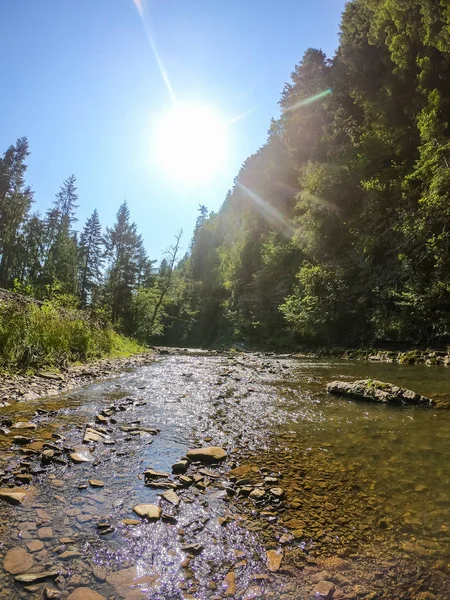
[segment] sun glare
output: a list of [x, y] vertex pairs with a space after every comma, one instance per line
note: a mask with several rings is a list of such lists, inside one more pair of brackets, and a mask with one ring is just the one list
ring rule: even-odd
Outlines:
[[154, 125], [153, 140], [153, 153], [156, 164], [164, 171], [165, 175], [181, 183], [196, 184], [201, 184], [212, 180], [224, 166], [227, 157], [228, 147], [227, 122], [211, 107], [196, 105], [176, 106], [160, 116]]

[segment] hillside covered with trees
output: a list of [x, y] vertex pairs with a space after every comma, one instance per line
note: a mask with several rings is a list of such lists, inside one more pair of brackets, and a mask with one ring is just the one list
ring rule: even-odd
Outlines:
[[201, 205], [189, 252], [179, 260], [180, 234], [159, 267], [149, 258], [125, 202], [120, 206], [115, 224], [103, 231], [96, 210], [76, 232], [78, 198], [75, 176], [68, 177], [45, 216], [32, 213], [33, 195], [26, 179], [27, 140], [23, 137], [7, 150], [0, 163], [0, 286], [40, 298], [101, 312], [119, 330], [144, 342], [159, 341], [172, 344], [203, 345], [242, 343], [253, 346], [366, 345], [375, 343], [440, 344], [450, 340], [450, 6], [442, 0], [355, 0], [347, 4], [342, 19], [339, 46], [333, 59], [317, 49], [307, 49], [281, 94], [279, 119], [271, 121], [266, 144], [245, 161], [218, 214]]

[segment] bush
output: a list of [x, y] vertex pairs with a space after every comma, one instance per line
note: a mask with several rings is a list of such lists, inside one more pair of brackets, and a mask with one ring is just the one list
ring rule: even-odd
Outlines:
[[107, 355], [131, 354], [137, 352], [141, 349], [138, 344], [117, 334], [108, 323], [81, 311], [62, 309], [49, 302], [38, 304], [30, 302], [20, 303], [13, 301], [5, 301], [0, 304], [0, 365], [9, 368], [39, 368], [47, 366], [59, 367], [75, 362], [84, 362]]

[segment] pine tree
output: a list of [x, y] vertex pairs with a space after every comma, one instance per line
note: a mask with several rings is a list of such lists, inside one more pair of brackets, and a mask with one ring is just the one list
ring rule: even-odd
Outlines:
[[11, 283], [14, 278], [15, 259], [20, 229], [27, 215], [33, 201], [33, 195], [31, 189], [25, 185], [25, 173], [27, 168], [25, 161], [29, 154], [27, 138], [23, 137], [18, 139], [15, 145], [11, 145], [0, 160], [0, 285], [5, 286]]
[[71, 174], [64, 182], [56, 196], [53, 207], [47, 214], [46, 226], [48, 238], [48, 251], [47, 258], [43, 273], [43, 284], [47, 286], [50, 297], [56, 285], [64, 293], [75, 294], [77, 286], [77, 237], [71, 226], [77, 221], [75, 214], [78, 196], [75, 184], [77, 179]]
[[103, 254], [103, 240], [100, 221], [96, 208], [87, 220], [80, 237], [78, 252], [79, 266], [78, 264], [79, 282], [78, 292], [82, 306], [85, 306], [93, 303], [93, 297], [101, 282], [102, 278], [102, 269], [104, 261]]
[[125, 329], [128, 325], [133, 290], [137, 284], [139, 273], [142, 267], [143, 249], [142, 237], [137, 232], [137, 227], [135, 223], [130, 221], [130, 213], [126, 201], [124, 201], [117, 212], [116, 222], [112, 227], [107, 229], [104, 241], [109, 262], [106, 281], [106, 296], [110, 307], [112, 323], [117, 323]]

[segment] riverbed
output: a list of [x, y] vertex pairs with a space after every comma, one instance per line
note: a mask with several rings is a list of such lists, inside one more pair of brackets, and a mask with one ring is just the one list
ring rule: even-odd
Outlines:
[[[435, 399], [450, 395], [450, 368], [419, 365], [380, 364], [234, 353], [176, 352], [114, 378], [60, 395], [21, 402], [0, 409], [0, 465], [2, 487], [14, 484], [28, 490], [26, 501], [16, 507], [0, 502], [1, 553], [20, 548], [27, 573], [50, 572], [49, 578], [26, 585], [13, 579], [21, 574], [0, 570], [0, 598], [11, 599], [51, 597], [65, 599], [82, 586], [108, 598], [127, 598], [131, 600], [257, 598], [300, 600], [312, 598], [444, 600], [450, 598], [450, 411], [416, 407], [393, 407], [327, 396], [326, 382], [337, 379], [378, 379], [407, 387]], [[211, 465], [190, 463], [183, 482], [177, 474], [162, 480], [171, 487], [146, 487], [145, 469], [171, 474], [173, 466], [189, 449], [216, 445], [228, 452], [225, 461]], [[81, 444], [88, 424], [106, 437], [85, 445], [91, 449], [92, 462], [74, 464], [68, 454]], [[158, 504], [163, 508], [163, 518], [150, 522], [139, 518], [132, 509], [140, 503]], [[161, 496], [170, 488], [177, 494], [178, 506]], [[33, 422], [37, 429], [14, 430], [16, 422]], [[13, 444], [13, 435], [29, 436], [30, 444]], [[42, 465], [42, 451], [53, 450], [52, 460]], [[102, 411], [107, 415], [102, 423], [97, 420]]]

